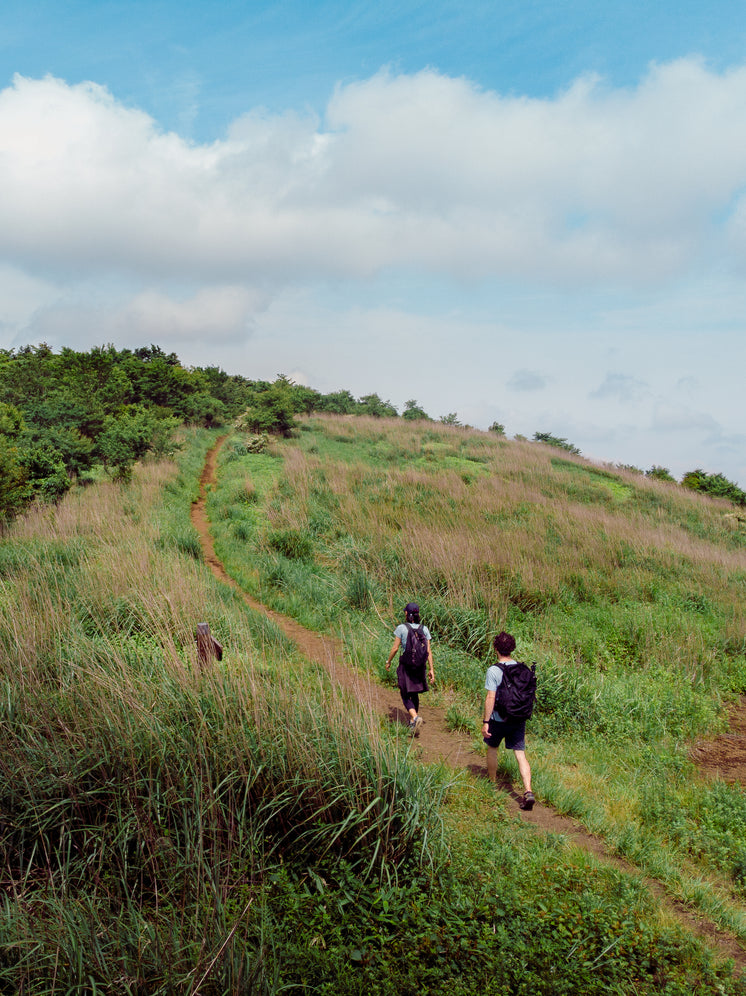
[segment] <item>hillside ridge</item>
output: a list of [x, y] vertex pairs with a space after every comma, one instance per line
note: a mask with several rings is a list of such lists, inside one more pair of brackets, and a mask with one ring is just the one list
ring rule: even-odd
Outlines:
[[[207, 489], [217, 484], [217, 461], [220, 450], [229, 437], [220, 437], [208, 452], [200, 479], [199, 497], [191, 506], [191, 520], [199, 535], [205, 561], [216, 577], [236, 590], [250, 608], [270, 619], [295, 643], [304, 656], [326, 668], [334, 683], [344, 688], [357, 699], [392, 722], [405, 723], [407, 719], [397, 694], [345, 662], [342, 642], [332, 636], [315, 633], [288, 616], [271, 609], [244, 591], [227, 572], [215, 552], [206, 509]], [[732, 960], [740, 970], [746, 971], [746, 948], [735, 937], [712, 922], [691, 913], [683, 903], [670, 895], [663, 884], [647, 875], [630, 862], [611, 853], [600, 838], [589, 833], [577, 822], [542, 803], [540, 797], [533, 811], [527, 812], [515, 808], [515, 816], [542, 832], [561, 835], [574, 845], [585, 850], [626, 873], [640, 878], [665, 909], [685, 927], [724, 957]], [[423, 735], [413, 745], [413, 755], [423, 763], [444, 763], [456, 769], [464, 769], [476, 777], [486, 777], [486, 765], [483, 757], [474, 753], [470, 738], [447, 728], [444, 709], [428, 706], [423, 711], [425, 722]], [[717, 768], [723, 745], [733, 742], [728, 735], [711, 742], [701, 742], [696, 749], [697, 763], [710, 769]], [[510, 783], [503, 780], [498, 787], [516, 801], [520, 796]]]

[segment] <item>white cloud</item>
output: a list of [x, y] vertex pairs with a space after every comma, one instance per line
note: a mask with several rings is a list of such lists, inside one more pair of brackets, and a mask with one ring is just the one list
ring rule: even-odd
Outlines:
[[170, 349], [200, 344], [206, 348], [217, 345], [242, 344], [252, 332], [255, 316], [266, 308], [267, 300], [263, 294], [241, 287], [204, 287], [188, 298], [177, 298], [156, 290], [145, 290], [121, 305], [55, 304], [39, 310], [24, 330], [27, 339], [63, 345], [74, 341], [80, 345], [112, 342], [132, 346], [154, 342]]
[[295, 113], [273, 116], [253, 110], [236, 121], [223, 141], [201, 146], [162, 132], [144, 112], [123, 106], [101, 86], [19, 78], [0, 94], [0, 259], [32, 269], [75, 273], [99, 270], [231, 282], [262, 276], [281, 281], [367, 274], [395, 265], [415, 266], [461, 277], [511, 275], [570, 281], [649, 281], [677, 273], [697, 259], [704, 244], [713, 255], [739, 253], [746, 238], [743, 204], [727, 217], [746, 180], [746, 68], [717, 75], [692, 58], [653, 68], [636, 89], [614, 90], [586, 77], [552, 99], [506, 97], [431, 71], [396, 76], [383, 72], [366, 81], [338, 87], [330, 101], [325, 125]]
[[16, 267], [0, 264], [0, 332], [4, 333], [4, 338], [12, 340], [17, 330], [25, 325], [33, 312], [43, 305], [51, 302], [59, 296], [59, 289], [31, 275]]
[[507, 383], [507, 387], [521, 392], [542, 390], [548, 382], [546, 377], [533, 371], [522, 369], [515, 372]]
[[154, 336], [166, 342], [179, 341], [229, 342], [235, 340], [243, 341], [250, 332], [254, 314], [265, 307], [266, 302], [263, 295], [254, 294], [242, 287], [203, 288], [188, 300], [178, 301], [156, 291], [147, 291], [136, 296], [116, 319], [130, 339], [133, 335], [141, 341], [153, 341]]
[[701, 434], [718, 437], [722, 434], [722, 428], [710, 414], [693, 408], [662, 404], [655, 407], [650, 427], [655, 431]]
[[619, 373], [608, 373], [600, 386], [589, 394], [590, 398], [602, 400], [607, 399], [613, 399], [623, 403], [637, 402], [650, 394], [648, 385], [633, 376]]
[[[162, 344], [190, 364], [216, 362], [231, 372], [271, 378], [283, 370], [321, 390], [348, 388], [358, 396], [375, 391], [400, 406], [413, 394], [429, 413], [455, 409], [462, 420], [485, 425], [497, 418], [512, 433], [551, 430], [601, 458], [684, 469], [718, 458], [724, 473], [744, 480], [741, 400], [746, 297], [737, 269], [746, 259], [746, 103], [746, 67], [719, 74], [691, 58], [653, 68], [637, 87], [617, 91], [586, 77], [549, 100], [505, 96], [429, 71], [407, 76], [384, 72], [334, 91], [323, 119], [290, 111], [275, 115], [252, 109], [232, 123], [223, 140], [203, 146], [162, 130], [147, 114], [122, 104], [100, 86], [18, 78], [0, 96], [0, 335], [6, 344], [45, 340], [57, 346]], [[418, 386], [414, 392], [401, 372], [402, 357], [418, 357]]]

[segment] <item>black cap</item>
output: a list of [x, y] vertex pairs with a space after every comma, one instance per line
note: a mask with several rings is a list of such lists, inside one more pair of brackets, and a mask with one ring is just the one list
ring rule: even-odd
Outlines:
[[419, 613], [419, 605], [413, 602], [409, 602], [405, 608], [405, 612], [409, 614]]

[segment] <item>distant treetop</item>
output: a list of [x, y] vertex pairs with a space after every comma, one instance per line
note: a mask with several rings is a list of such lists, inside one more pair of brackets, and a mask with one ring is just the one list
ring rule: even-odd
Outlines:
[[534, 432], [533, 440], [564, 450], [575, 455], [581, 455], [580, 449], [570, 443], [564, 438], [555, 436], [548, 432]]

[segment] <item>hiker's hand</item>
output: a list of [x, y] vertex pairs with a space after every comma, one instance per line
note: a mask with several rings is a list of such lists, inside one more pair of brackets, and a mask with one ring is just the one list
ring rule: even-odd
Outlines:
[[390, 669], [391, 661], [387, 661], [385, 667], [387, 670]]

